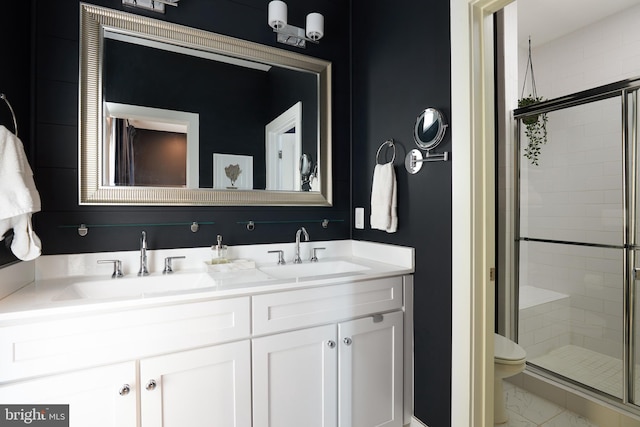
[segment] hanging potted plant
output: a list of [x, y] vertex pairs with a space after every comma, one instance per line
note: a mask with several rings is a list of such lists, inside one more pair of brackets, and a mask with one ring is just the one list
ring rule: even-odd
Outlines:
[[[527, 146], [524, 150], [524, 156], [534, 165], [539, 165], [539, 158], [541, 151], [541, 146], [547, 143], [547, 131], [546, 127], [548, 119], [547, 113], [522, 117], [521, 121], [525, 126], [525, 135], [529, 141]], [[528, 60], [521, 97], [518, 101], [518, 108], [530, 106], [545, 100], [541, 97], [538, 97], [536, 87], [532, 63], [531, 46], [531, 42], [529, 38]], [[529, 70], [531, 71], [531, 85], [533, 94], [524, 97], [524, 91], [525, 87]]]

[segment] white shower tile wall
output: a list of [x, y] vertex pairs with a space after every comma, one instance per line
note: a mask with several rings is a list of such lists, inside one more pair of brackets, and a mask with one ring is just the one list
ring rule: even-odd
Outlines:
[[[624, 10], [623, 12], [606, 17], [600, 21], [543, 45], [534, 47], [532, 53], [538, 95], [550, 99], [629, 78], [640, 76], [640, 13], [640, 5]], [[520, 57], [526, 61], [526, 46], [521, 46]], [[524, 64], [521, 58], [520, 79], [524, 78]]]
[[553, 301], [544, 302], [520, 309], [519, 324], [519, 334], [518, 338], [519, 344], [526, 348], [528, 360], [547, 353], [557, 348], [570, 344], [570, 300], [568, 294]]
[[[619, 100], [613, 99], [548, 114], [549, 143], [544, 146], [539, 166], [523, 165], [522, 177], [523, 205], [521, 212], [522, 236], [548, 240], [617, 245], [622, 243], [623, 222], [624, 216], [623, 205], [621, 137]], [[568, 319], [556, 324], [560, 309], [559, 302], [555, 310], [549, 309], [538, 324], [540, 328], [536, 329], [525, 320], [520, 330], [524, 339], [531, 342], [531, 347], [523, 342], [528, 352], [537, 355], [569, 343], [620, 358], [622, 346], [623, 268], [622, 251], [582, 246], [529, 242], [521, 245], [521, 273], [520, 285], [526, 285], [552, 290], [568, 295]], [[591, 126], [596, 121], [600, 123], [600, 127]], [[526, 332], [522, 327], [532, 328]]]
[[526, 277], [521, 275], [520, 282], [539, 288], [548, 289], [567, 295], [564, 299], [520, 310], [520, 318], [519, 339], [531, 357], [536, 357], [553, 349], [569, 344], [577, 345], [603, 354], [622, 359], [623, 327], [623, 273], [622, 250], [543, 243], [539, 242], [528, 242], [521, 245], [521, 261], [526, 264]]
[[[548, 143], [542, 147], [539, 165], [531, 165], [524, 158], [521, 167], [521, 236], [548, 240], [610, 245], [622, 245], [624, 232], [622, 140], [620, 99], [613, 98], [553, 112], [548, 114]], [[524, 346], [533, 357], [568, 344], [576, 345], [617, 358], [622, 358], [623, 314], [623, 250], [570, 245], [528, 242], [521, 244], [520, 284], [548, 289], [568, 295], [568, 313], [562, 323], [553, 323], [559, 316], [556, 310], [551, 309], [537, 321], [538, 329], [526, 321], [520, 326]], [[544, 66], [545, 62], [538, 56], [535, 61], [537, 79], [552, 71]], [[549, 49], [559, 54], [554, 42], [538, 49]], [[521, 312], [521, 317], [526, 318], [529, 314]], [[572, 52], [567, 57], [576, 57]]]
[[[521, 236], [552, 240], [617, 245], [622, 243], [624, 226], [623, 193], [622, 139], [620, 99], [614, 98], [549, 113], [547, 126], [548, 142], [543, 146], [538, 165], [530, 165], [525, 158], [521, 165]], [[521, 140], [523, 145], [529, 142], [524, 133]]]

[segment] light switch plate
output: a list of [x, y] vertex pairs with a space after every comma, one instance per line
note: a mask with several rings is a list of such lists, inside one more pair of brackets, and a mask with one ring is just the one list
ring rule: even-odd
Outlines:
[[358, 229], [364, 229], [364, 208], [360, 207], [356, 207], [358, 208], [355, 208], [355, 228]]

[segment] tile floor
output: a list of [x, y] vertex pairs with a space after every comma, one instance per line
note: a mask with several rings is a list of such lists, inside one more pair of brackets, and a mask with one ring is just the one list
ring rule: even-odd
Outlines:
[[543, 398], [539, 397], [513, 385], [508, 382], [504, 382], [504, 392], [507, 412], [509, 416], [507, 423], [500, 424], [496, 424], [496, 427], [609, 427], [607, 426], [600, 426]]
[[[554, 350], [542, 356], [529, 360], [533, 364], [561, 374], [567, 377], [617, 397], [622, 397], [623, 384], [622, 379], [622, 361], [618, 359], [574, 345], [567, 345]], [[640, 384], [640, 372], [637, 372], [636, 384]]]

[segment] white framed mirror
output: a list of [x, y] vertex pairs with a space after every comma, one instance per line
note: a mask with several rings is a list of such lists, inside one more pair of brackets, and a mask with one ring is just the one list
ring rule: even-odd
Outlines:
[[[302, 206], [327, 206], [332, 204], [331, 168], [331, 63], [326, 61], [201, 30], [88, 4], [81, 4], [80, 79], [80, 165], [80, 204], [97, 205], [220, 205], [235, 206], [258, 205]], [[318, 181], [313, 188], [290, 187], [272, 188], [267, 185], [267, 152], [266, 125], [288, 108], [275, 106], [258, 118], [248, 112], [250, 102], [260, 104], [258, 97], [240, 102], [240, 95], [225, 99], [207, 91], [230, 86], [226, 80], [201, 83], [195, 94], [185, 90], [189, 81], [201, 81], [206, 77], [180, 78], [156, 66], [153, 70], [138, 69], [135, 60], [122, 55], [123, 50], [146, 49], [162, 63], [170, 60], [167, 55], [189, 55], [189, 60], [181, 56], [180, 63], [221, 63], [247, 74], [255, 73], [268, 74], [270, 69], [279, 81], [311, 81], [312, 97], [302, 102], [303, 117], [313, 122], [298, 125], [301, 140], [295, 153], [309, 151], [316, 162]], [[141, 115], [160, 129], [148, 129], [157, 132], [174, 132], [164, 129], [159, 117], [166, 117], [168, 122], [181, 122], [187, 141], [185, 159], [175, 174], [185, 174], [184, 183], [178, 178], [166, 182], [155, 177], [146, 180], [128, 181], [125, 185], [113, 178], [120, 165], [113, 162], [114, 111], [125, 107], [149, 110]], [[240, 172], [239, 182], [252, 184], [214, 188], [214, 153], [239, 159], [245, 173], [252, 172], [250, 181]], [[239, 116], [244, 122], [233, 123], [229, 118], [219, 120], [232, 129], [231, 137], [212, 126], [221, 111], [229, 113], [229, 117]], [[121, 112], [117, 118], [134, 127], [135, 114]], [[265, 89], [268, 99], [276, 99], [282, 85]], [[199, 108], [185, 98], [195, 98], [208, 94]], [[292, 161], [293, 169], [284, 173], [299, 178], [299, 164]], [[206, 107], [217, 103], [218, 109], [214, 114]], [[117, 58], [127, 58], [126, 66], [119, 63]], [[261, 135], [253, 141], [249, 136], [252, 132]], [[150, 95], [140, 96], [147, 85]], [[119, 86], [119, 81], [129, 82], [129, 86]], [[262, 130], [249, 132], [250, 125]], [[212, 76], [210, 67], [204, 76]], [[242, 63], [251, 64], [252, 68], [243, 67]], [[153, 63], [146, 59], [138, 62]]]

